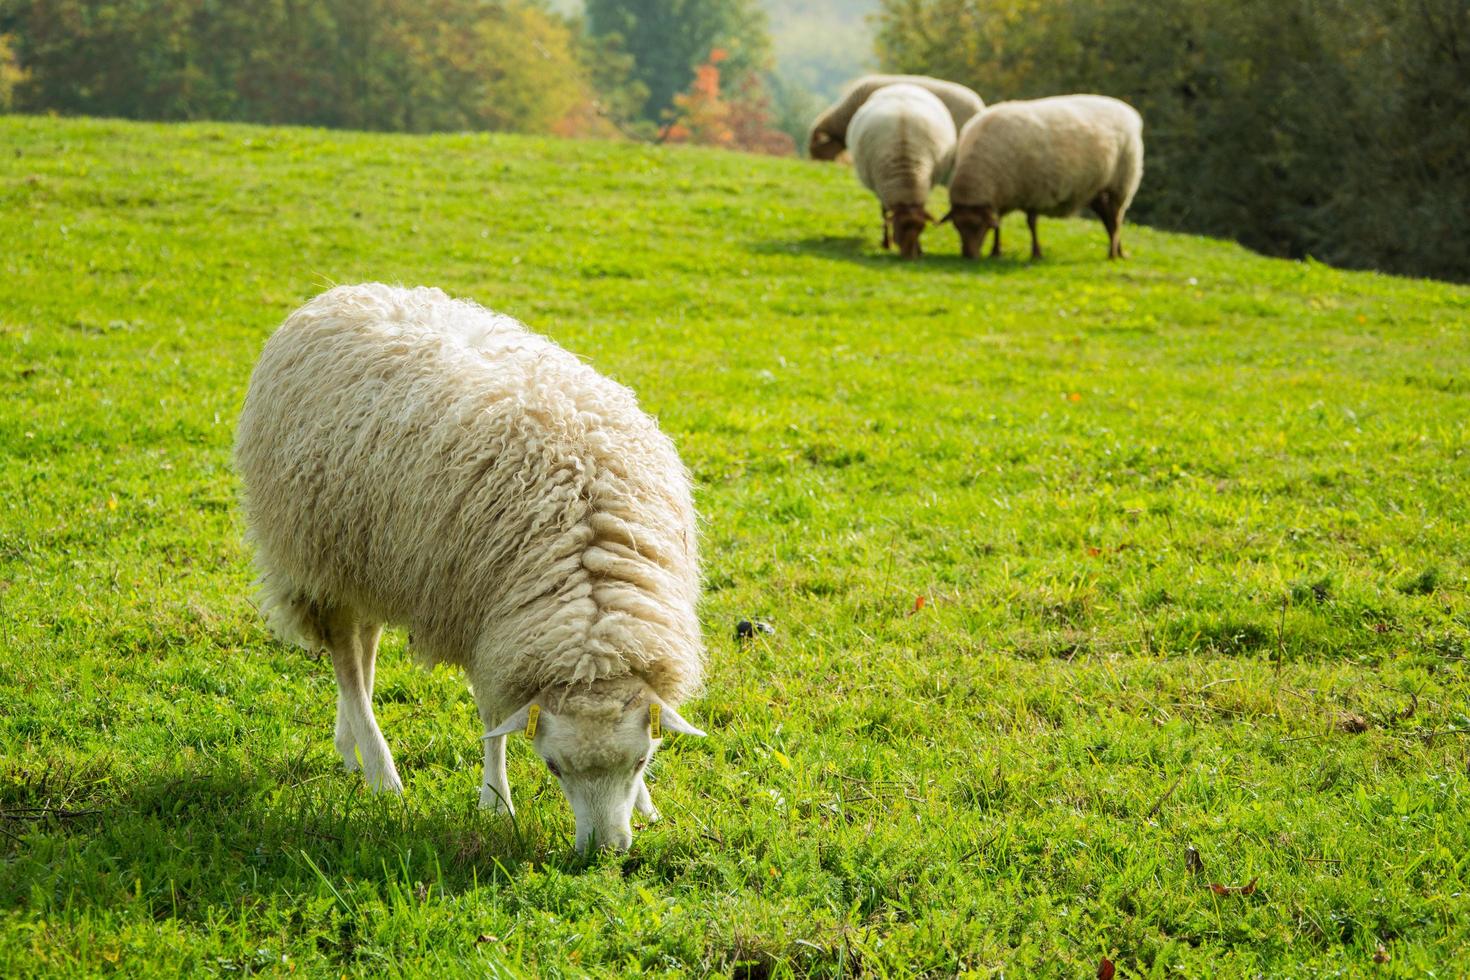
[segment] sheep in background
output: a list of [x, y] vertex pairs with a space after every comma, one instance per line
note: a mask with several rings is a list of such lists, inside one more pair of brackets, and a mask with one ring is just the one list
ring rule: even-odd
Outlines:
[[903, 258], [917, 258], [922, 254], [919, 238], [926, 225], [935, 221], [925, 207], [934, 184], [944, 181], [952, 164], [956, 140], [955, 127], [942, 102], [928, 90], [911, 84], [894, 84], [878, 90], [854, 115], [848, 129], [854, 168], [861, 182], [879, 198], [884, 225], [883, 248], [890, 248], [890, 241], [895, 241]]
[[1122, 221], [1141, 180], [1143, 164], [1142, 119], [1132, 107], [1116, 99], [1095, 95], [1073, 95], [994, 104], [970, 121], [960, 133], [950, 185], [951, 210], [940, 222], [952, 220], [960, 237], [964, 257], [977, 258], [987, 230], [995, 229], [991, 257], [1000, 255], [1000, 219], [1011, 210], [1025, 211], [1032, 238], [1032, 259], [1042, 257], [1036, 226], [1037, 215], [1068, 216], [1089, 205], [1101, 218], [1109, 235], [1109, 259], [1124, 257], [1120, 236]]
[[302, 306], [269, 338], [251, 379], [234, 446], [250, 539], [257, 551], [262, 609], [278, 634], [331, 654], [339, 689], [335, 744], [350, 770], [360, 765], [370, 786], [400, 792], [402, 784], [370, 706], [376, 650], [382, 624], [406, 624], [421, 660], [464, 668], [486, 732], [481, 805], [511, 811], [504, 752], [506, 734], [525, 729], [576, 812], [576, 845], [629, 846], [631, 809], [656, 817], [642, 774], [663, 730], [702, 736], [674, 708], [700, 685], [704, 660], [695, 607], [699, 586], [690, 480], [671, 443], [628, 391], [514, 320], [432, 289], [367, 284], [334, 288]]
[[960, 84], [925, 76], [907, 75], [867, 75], [850, 83], [839, 100], [817, 117], [809, 130], [808, 153], [812, 159], [830, 161], [839, 156], [850, 145], [849, 130], [852, 118], [874, 93], [888, 86], [899, 84], [916, 85], [934, 94], [946, 106], [957, 132], [972, 117], [984, 108], [984, 102], [974, 91]]

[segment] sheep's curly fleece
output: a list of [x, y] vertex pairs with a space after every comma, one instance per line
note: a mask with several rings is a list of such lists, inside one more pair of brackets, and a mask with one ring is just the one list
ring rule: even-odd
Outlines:
[[269, 339], [253, 374], [238, 428], [235, 456], [244, 484], [249, 539], [257, 550], [262, 610], [277, 633], [313, 648], [325, 646], [322, 611], [346, 606], [364, 621], [409, 625], [413, 649], [423, 660], [461, 665], [476, 691], [509, 712], [551, 685], [584, 684], [618, 678], [641, 679], [671, 705], [692, 695], [702, 679], [703, 652], [695, 609], [700, 583], [689, 475], [655, 420], [639, 409], [633, 393], [508, 317], [432, 289], [366, 284], [334, 288], [300, 307]]
[[1130, 105], [1106, 96], [1083, 94], [996, 103], [972, 119], [960, 132], [949, 196], [953, 205], [990, 205], [1000, 214], [1019, 209], [1056, 217], [1074, 214], [1105, 190], [1114, 195], [1120, 217], [1127, 209], [1141, 181], [1143, 164], [1142, 119]]
[[934, 185], [948, 179], [956, 144], [956, 129], [942, 102], [926, 89], [907, 84], [894, 84], [877, 91], [855, 114], [848, 129], [849, 147], [855, 172], [864, 186], [873, 191], [886, 209], [901, 205], [925, 205]]
[[897, 84], [916, 85], [927, 90], [939, 98], [949, 112], [957, 131], [984, 109], [985, 103], [974, 91], [960, 84], [926, 76], [912, 75], [868, 75], [856, 79], [845, 88], [839, 99], [820, 114], [809, 127], [808, 142], [809, 152], [817, 133], [821, 132], [840, 143], [848, 143], [848, 129], [853, 117], [874, 93], [886, 87]]

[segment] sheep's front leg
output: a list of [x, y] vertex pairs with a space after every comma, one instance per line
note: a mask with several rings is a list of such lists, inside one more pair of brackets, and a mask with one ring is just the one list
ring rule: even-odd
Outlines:
[[398, 793], [403, 788], [389, 748], [378, 727], [371, 707], [371, 695], [379, 627], [357, 624], [349, 611], [339, 611], [326, 618], [326, 634], [338, 685], [338, 709], [335, 742], [348, 770], [357, 769], [359, 760], [365, 780], [371, 788]]
[[636, 810], [650, 822], [657, 821], [660, 817], [660, 813], [652, 803], [650, 795], [642, 774], [639, 774], [638, 787], [635, 803]]
[[514, 809], [511, 802], [506, 763], [505, 747], [506, 735], [484, 739], [484, 773], [480, 797], [480, 808], [514, 815]]

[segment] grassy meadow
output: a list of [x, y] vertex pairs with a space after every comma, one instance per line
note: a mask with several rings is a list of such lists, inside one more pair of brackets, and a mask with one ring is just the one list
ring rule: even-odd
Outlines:
[[[1029, 263], [1024, 218], [1006, 223], [1007, 258], [966, 264], [947, 225], [925, 235], [926, 259], [905, 265], [879, 249], [878, 207], [844, 167], [685, 149], [484, 136], [415, 137], [215, 125], [165, 126], [0, 116], [0, 975], [795, 976], [1092, 976], [1106, 956], [1123, 976], [1463, 976], [1470, 937], [1470, 289], [1259, 258], [1232, 244], [1128, 227], [1129, 260], [1111, 264], [1096, 220], [1042, 221], [1046, 260]], [[477, 811], [480, 729], [460, 676], [414, 667], [397, 632], [380, 657], [377, 713], [408, 789], [401, 799], [370, 795], [332, 749], [335, 687], [329, 663], [272, 641], [255, 615], [229, 446], [249, 372], [263, 340], [294, 306], [331, 284], [371, 279], [438, 286], [519, 318], [636, 390], [692, 468], [704, 524], [708, 690], [684, 712], [711, 737], [669, 740], [649, 779], [664, 820], [640, 831], [628, 856], [576, 859], [569, 807], [522, 739], [509, 745], [517, 822]], [[775, 634], [737, 642], [740, 618], [769, 620]]]

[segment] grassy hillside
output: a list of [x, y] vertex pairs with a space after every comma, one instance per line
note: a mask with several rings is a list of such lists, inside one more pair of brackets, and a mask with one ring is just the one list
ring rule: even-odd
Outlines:
[[[158, 126], [3, 117], [0, 128], [0, 973], [534, 974], [1091, 975], [1105, 955], [1126, 975], [1454, 974], [1470, 959], [1470, 666], [1470, 290], [1263, 259], [1228, 244], [1129, 228], [1130, 261], [1109, 265], [1096, 222], [1045, 221], [1046, 261], [1026, 263], [1024, 221], [1006, 227], [1013, 259], [966, 265], [948, 227], [930, 233], [923, 262], [905, 266], [878, 250], [877, 207], [843, 168], [704, 151], [471, 136], [421, 138], [222, 126]], [[630, 855], [583, 864], [570, 853], [571, 812], [522, 739], [510, 745], [518, 826], [476, 811], [480, 729], [460, 678], [413, 667], [395, 635], [380, 662], [378, 715], [409, 788], [402, 799], [374, 798], [340, 768], [331, 741], [335, 697], [330, 665], [271, 641], [253, 612], [229, 451], [233, 422], [259, 345], [290, 309], [329, 284], [366, 279], [435, 284], [519, 317], [638, 391], [692, 467], [705, 524], [709, 690], [685, 712], [712, 737], [671, 740], [650, 780], [665, 821], [641, 832]], [[776, 634], [739, 646], [732, 626], [746, 616], [770, 620]]]

